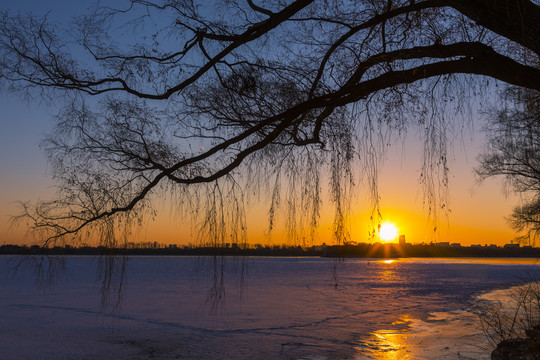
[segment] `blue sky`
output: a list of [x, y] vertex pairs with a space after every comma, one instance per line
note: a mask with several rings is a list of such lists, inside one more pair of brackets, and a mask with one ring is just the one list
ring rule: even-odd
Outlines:
[[[31, 101], [22, 100], [18, 95], [2, 91], [0, 95], [0, 127], [0, 208], [0, 243], [14, 239], [21, 239], [20, 235], [12, 236], [8, 229], [7, 218], [17, 212], [15, 202], [19, 200], [33, 200], [50, 198], [54, 193], [52, 182], [46, 173], [47, 169], [45, 156], [38, 147], [43, 137], [52, 127], [55, 109], [39, 102], [39, 98]], [[494, 179], [476, 188], [473, 169], [476, 164], [475, 158], [482, 142], [481, 122], [477, 119], [472, 127], [463, 134], [456, 135], [453, 152], [451, 183], [451, 212], [448, 223], [443, 223], [441, 241], [460, 241], [472, 243], [490, 243], [490, 239], [497, 234], [501, 235], [497, 242], [509, 242], [513, 234], [505, 223], [504, 217], [508, 215], [517, 198], [512, 196], [506, 198], [502, 193], [500, 183]], [[388, 158], [382, 171], [381, 182], [382, 204], [388, 215], [405, 218], [405, 212], [421, 218], [423, 212], [421, 191], [417, 183], [420, 165], [419, 138], [412, 129], [402, 143], [395, 144], [388, 150]], [[30, 10], [39, 15], [50, 9], [49, 18], [54, 19], [67, 19], [73, 14], [81, 14], [94, 1], [69, 1], [65, 0], [43, 1], [20, 0], [15, 3], [0, 7], [23, 11]], [[367, 210], [364, 205], [354, 206], [353, 218], [357, 218], [358, 224], [364, 224]], [[357, 199], [360, 204], [365, 203], [366, 196], [360, 194]], [[458, 238], [468, 230], [471, 236], [464, 240]], [[358, 225], [359, 238], [364, 233], [363, 225]], [[416, 239], [423, 240], [418, 229]], [[471, 211], [476, 215], [473, 219], [470, 215]]]

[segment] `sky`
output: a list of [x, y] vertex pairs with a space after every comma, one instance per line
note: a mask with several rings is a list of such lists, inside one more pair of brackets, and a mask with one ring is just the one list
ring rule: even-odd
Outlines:
[[[454, 136], [450, 159], [450, 213], [440, 219], [434, 236], [434, 225], [426, 220], [427, 211], [422, 206], [422, 190], [418, 183], [421, 158], [420, 138], [413, 129], [401, 140], [389, 147], [380, 176], [381, 207], [384, 220], [395, 223], [407, 240], [413, 243], [437, 241], [459, 242], [465, 245], [476, 244], [507, 244], [516, 236], [504, 220], [518, 200], [515, 195], [503, 193], [500, 179], [490, 179], [478, 185], [474, 176], [474, 168], [477, 164], [476, 158], [484, 140], [481, 117], [477, 116], [464, 132]], [[56, 109], [45, 105], [37, 99], [26, 101], [4, 90], [0, 95], [0, 170], [0, 243], [31, 243], [24, 235], [24, 229], [9, 227], [9, 217], [18, 211], [17, 202], [51, 198], [54, 194], [53, 183], [48, 173], [46, 159], [39, 145], [45, 134], [51, 130]], [[136, 236], [136, 241], [157, 241], [163, 243], [185, 244], [194, 241], [184, 219], [179, 219], [170, 208], [167, 200], [157, 205], [161, 212], [155, 221], [148, 221]], [[359, 187], [352, 201], [351, 222], [351, 240], [359, 242], [367, 241], [370, 213], [368, 194]], [[50, 17], [66, 17], [70, 13], [83, 11], [82, 2], [62, 0], [48, 1], [20, 0], [14, 5], [10, 4], [8, 8], [23, 11], [30, 9], [37, 13], [52, 9]], [[265, 243], [270, 241], [264, 235], [266, 224], [266, 208], [261, 204], [252, 204], [253, 208], [248, 217], [248, 243]], [[327, 207], [323, 209], [317, 242], [331, 243], [332, 211]], [[271, 241], [279, 244], [287, 242], [283, 229], [276, 229]]]

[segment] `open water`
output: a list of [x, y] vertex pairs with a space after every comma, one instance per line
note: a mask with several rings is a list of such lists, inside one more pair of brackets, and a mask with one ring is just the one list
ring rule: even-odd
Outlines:
[[536, 260], [496, 259], [399, 259], [395, 260], [349, 259], [341, 261], [318, 258], [248, 258], [134, 257], [127, 259], [124, 275], [120, 271], [122, 261], [109, 262], [107, 258], [81, 257], [55, 258], [65, 262], [65, 270], [59, 265], [56, 280], [47, 283], [48, 270], [40, 280], [34, 266], [24, 262], [14, 273], [19, 258], [0, 256], [0, 359], [7, 359], [353, 359], [488, 359], [491, 348], [480, 327], [478, 317], [470, 311], [479, 300], [496, 302], [499, 293], [510, 287], [540, 277], [540, 267]]

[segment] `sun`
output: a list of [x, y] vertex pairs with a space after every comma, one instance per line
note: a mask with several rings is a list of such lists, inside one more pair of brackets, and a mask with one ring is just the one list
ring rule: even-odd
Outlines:
[[398, 228], [394, 223], [386, 221], [381, 224], [379, 231], [379, 236], [382, 241], [389, 242], [394, 240], [398, 237], [399, 233], [399, 229]]

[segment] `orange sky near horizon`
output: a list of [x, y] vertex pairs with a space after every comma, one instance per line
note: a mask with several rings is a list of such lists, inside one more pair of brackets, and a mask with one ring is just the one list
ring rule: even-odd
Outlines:
[[[407, 242], [416, 243], [438, 241], [459, 242], [464, 245], [477, 244], [495, 244], [502, 245], [511, 241], [516, 235], [509, 227], [505, 220], [518, 200], [516, 195], [503, 195], [500, 179], [491, 179], [480, 185], [476, 184], [473, 172], [482, 137], [478, 132], [472, 132], [458, 149], [454, 148], [450, 161], [450, 213], [443, 213], [436, 225], [437, 231], [433, 231], [435, 225], [427, 221], [427, 212], [422, 205], [422, 190], [418, 184], [421, 154], [418, 138], [413, 134], [407, 135], [405, 141], [390, 147], [380, 173], [381, 214], [384, 220], [393, 222], [399, 227], [400, 233], [406, 235]], [[38, 199], [47, 199], [54, 195], [52, 183], [46, 172], [45, 156], [39, 149], [39, 142], [50, 127], [51, 113], [4, 96], [0, 103], [4, 109], [0, 117], [0, 122], [4, 130], [0, 136], [0, 227], [0, 243], [32, 243], [31, 239], [25, 241], [22, 229], [8, 229], [8, 217], [17, 213], [16, 201], [34, 201]], [[167, 244], [180, 244], [195, 243], [189, 220], [176, 217], [165, 200], [158, 207], [162, 209], [155, 221], [148, 220], [133, 241], [156, 241]], [[248, 211], [248, 243], [277, 244], [289, 243], [283, 226], [276, 228], [270, 241], [265, 234], [267, 227], [267, 204], [252, 203]], [[351, 241], [367, 243], [370, 217], [369, 198], [360, 185], [356, 189], [357, 193], [352, 200], [351, 217]], [[332, 209], [326, 204], [322, 211], [318, 235], [314, 243], [332, 243]], [[283, 216], [277, 222], [283, 225]]]
[[[518, 199], [515, 195], [505, 195], [502, 190], [500, 180], [491, 179], [479, 185], [475, 181], [473, 172], [475, 152], [474, 146], [479, 146], [480, 141], [475, 141], [467, 151], [456, 149], [451, 164], [449, 213], [439, 212], [439, 220], [435, 223], [428, 221], [427, 212], [422, 205], [422, 191], [418, 184], [419, 162], [420, 154], [413, 148], [403, 150], [401, 147], [391, 147], [380, 175], [381, 208], [382, 220], [394, 222], [409, 243], [447, 242], [465, 245], [478, 244], [492, 244], [503, 245], [511, 242], [516, 236], [505, 220]], [[156, 241], [166, 244], [183, 244], [194, 242], [187, 219], [176, 218], [168, 201], [162, 201], [162, 214], [156, 218], [156, 222], [148, 222], [144, 231], [140, 235], [140, 241]], [[268, 204], [252, 202], [248, 209], [248, 243], [253, 244], [293, 244], [288, 238], [284, 225], [284, 208], [278, 216], [277, 226], [270, 239], [266, 236]], [[351, 215], [351, 242], [369, 242], [368, 231], [373, 226], [370, 222], [371, 212], [368, 196], [359, 185], [352, 200]], [[313, 242], [307, 237], [306, 244], [332, 243], [332, 232], [333, 210], [326, 200], [322, 211], [317, 237]], [[304, 245], [299, 239], [294, 245]]]

